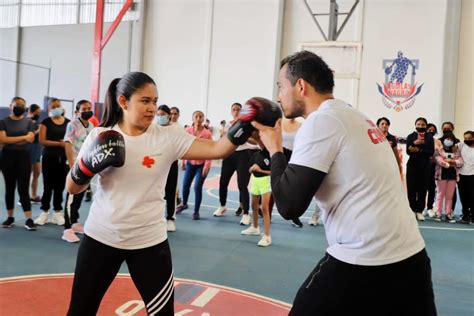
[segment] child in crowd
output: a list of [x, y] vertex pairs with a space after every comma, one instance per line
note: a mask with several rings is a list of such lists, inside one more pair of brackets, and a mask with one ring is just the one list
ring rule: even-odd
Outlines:
[[258, 215], [260, 200], [261, 198], [261, 207], [263, 215], [264, 230], [264, 234], [258, 244], [258, 246], [265, 247], [270, 246], [272, 242], [270, 234], [270, 209], [269, 211], [271, 193], [270, 168], [270, 157], [267, 149], [257, 151], [252, 157], [249, 171], [251, 174], [251, 201], [253, 217], [253, 221], [251, 226], [241, 232], [244, 235], [260, 235], [260, 229], [258, 225]]
[[443, 206], [443, 202], [445, 201], [446, 220], [451, 223], [455, 223], [453, 211], [453, 197], [457, 182], [459, 181], [459, 171], [463, 164], [463, 160], [457, 147], [455, 144], [456, 139], [453, 133], [450, 132], [443, 135], [440, 139], [442, 146], [436, 147], [435, 154], [436, 164], [435, 176], [437, 188], [437, 213], [435, 217], [435, 221], [441, 221], [441, 217]]

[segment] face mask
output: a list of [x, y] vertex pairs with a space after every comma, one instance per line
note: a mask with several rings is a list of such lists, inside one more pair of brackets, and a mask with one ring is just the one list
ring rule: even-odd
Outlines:
[[35, 121], [37, 121], [39, 119], [40, 115], [36, 114], [37, 115], [33, 115], [31, 118]]
[[63, 109], [61, 108], [54, 108], [56, 109], [52, 109], [49, 114], [50, 114], [50, 116], [54, 117], [61, 116], [63, 113]]
[[168, 116], [164, 116], [158, 115], [157, 118], [157, 123], [163, 126], [167, 125], [169, 122], [169, 118]]
[[434, 132], [426, 132], [432, 136], [433, 136], [437, 133]]
[[464, 143], [469, 146], [470, 146], [474, 145], [474, 140], [464, 140]]
[[447, 134], [453, 131], [449, 129], [443, 129], [443, 134]]
[[81, 112], [81, 118], [84, 120], [88, 120], [93, 116], [93, 112], [91, 111], [84, 111], [86, 112]]
[[454, 142], [452, 140], [446, 139], [443, 141], [444, 146], [448, 147], [452, 147], [454, 144]]
[[424, 133], [426, 130], [426, 128], [422, 127], [416, 127], [416, 131], [420, 133]]
[[25, 108], [21, 106], [14, 106], [13, 108], [13, 112], [15, 116], [20, 116], [24, 114], [25, 110]]

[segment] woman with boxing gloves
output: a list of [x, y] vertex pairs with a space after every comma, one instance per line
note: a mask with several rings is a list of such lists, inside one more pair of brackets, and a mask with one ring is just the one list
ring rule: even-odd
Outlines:
[[273, 125], [282, 113], [277, 104], [262, 98], [253, 98], [249, 100], [240, 118], [229, 130], [228, 137], [215, 141], [197, 138], [181, 130], [164, 127], [153, 123], [157, 109], [158, 94], [156, 85], [152, 78], [142, 72], [132, 72], [112, 81], [107, 92], [101, 124], [89, 134], [67, 179], [68, 193], [76, 194], [86, 189], [93, 176], [98, 173], [97, 190], [84, 230], [85, 234], [79, 248], [71, 299], [68, 315], [96, 315], [102, 298], [118, 272], [123, 261], [127, 263], [130, 274], [144, 302], [148, 314], [159, 315], [173, 315], [173, 273], [170, 249], [167, 239], [164, 197], [164, 187], [171, 164], [178, 159], [192, 159], [201, 160], [221, 158], [233, 152], [237, 146], [244, 143], [254, 130], [250, 122], [254, 120], [266, 125]]

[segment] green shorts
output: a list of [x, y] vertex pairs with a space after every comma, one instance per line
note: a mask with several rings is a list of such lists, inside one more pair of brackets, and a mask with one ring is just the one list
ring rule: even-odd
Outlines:
[[271, 183], [270, 176], [259, 177], [255, 177], [253, 174], [251, 177], [251, 194], [257, 196], [266, 194], [271, 192]]

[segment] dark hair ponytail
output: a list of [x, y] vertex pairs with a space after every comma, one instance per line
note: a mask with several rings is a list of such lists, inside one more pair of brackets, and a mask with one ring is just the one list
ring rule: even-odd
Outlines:
[[104, 127], [111, 127], [123, 120], [123, 111], [119, 104], [117, 99], [120, 95], [124, 96], [126, 100], [130, 100], [131, 96], [138, 90], [142, 88], [147, 84], [151, 84], [156, 85], [153, 79], [145, 73], [139, 72], [129, 72], [121, 78], [114, 79], [110, 84], [106, 94], [104, 105], [104, 112], [99, 126]]

